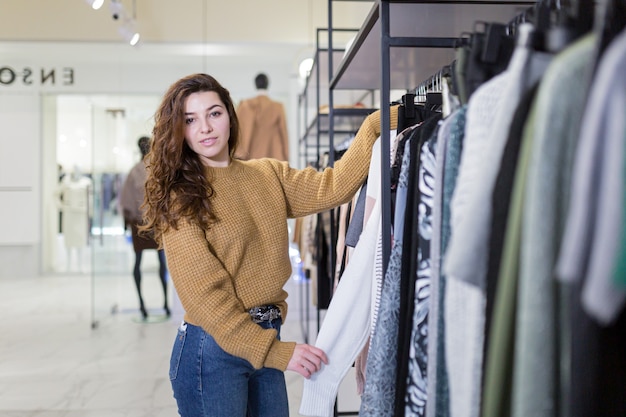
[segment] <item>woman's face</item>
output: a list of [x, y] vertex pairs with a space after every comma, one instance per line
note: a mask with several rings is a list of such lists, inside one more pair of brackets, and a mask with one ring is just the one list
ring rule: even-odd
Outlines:
[[224, 104], [217, 93], [213, 91], [191, 93], [185, 100], [184, 107], [185, 126], [184, 130], [185, 140], [188, 146], [199, 156], [202, 163], [207, 166], [218, 167], [227, 167], [230, 162], [228, 143], [230, 135], [230, 117]]

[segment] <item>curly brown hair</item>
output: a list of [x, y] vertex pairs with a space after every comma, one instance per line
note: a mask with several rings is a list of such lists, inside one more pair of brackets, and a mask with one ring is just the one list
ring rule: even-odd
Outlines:
[[198, 73], [187, 76], [177, 81], [167, 90], [155, 115], [155, 124], [153, 130], [153, 141], [150, 152], [146, 157], [148, 175], [145, 187], [144, 212], [144, 223], [141, 229], [145, 233], [153, 233], [156, 240], [160, 243], [162, 234], [171, 227], [176, 228], [180, 218], [187, 218], [206, 230], [215, 219], [212, 209], [211, 198], [214, 190], [205, 175], [204, 167], [196, 153], [187, 145], [184, 135], [184, 108], [187, 97], [192, 93], [212, 91], [217, 93], [227, 110], [230, 120], [229, 155], [233, 158], [239, 139], [239, 124], [234, 106], [229, 91], [219, 84], [217, 80], [210, 75]]

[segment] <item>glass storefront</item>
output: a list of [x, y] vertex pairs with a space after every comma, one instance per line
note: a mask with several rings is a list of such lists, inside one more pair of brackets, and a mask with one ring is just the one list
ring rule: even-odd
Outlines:
[[[138, 295], [133, 275], [135, 257], [130, 236], [130, 230], [126, 230], [119, 206], [119, 194], [127, 173], [141, 157], [137, 143], [138, 137], [151, 134], [154, 112], [161, 97], [154, 95], [49, 95], [42, 100], [47, 114], [43, 128], [48, 141], [54, 141], [57, 172], [49, 174], [59, 177], [54, 190], [44, 190], [45, 195], [52, 195], [57, 213], [53, 216], [45, 216], [44, 222], [52, 222], [56, 224], [43, 224], [44, 230], [55, 230], [43, 244], [43, 259], [49, 259], [47, 272], [72, 275], [91, 281], [92, 327], [115, 314], [127, 314], [134, 320], [140, 320]], [[144, 252], [141, 265], [142, 281], [140, 287], [148, 309], [163, 306], [163, 292], [158, 276], [158, 260], [156, 250]], [[159, 311], [151, 317], [158, 317], [163, 311]]]

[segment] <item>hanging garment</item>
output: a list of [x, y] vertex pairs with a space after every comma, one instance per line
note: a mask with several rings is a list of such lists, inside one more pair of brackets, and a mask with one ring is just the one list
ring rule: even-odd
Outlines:
[[438, 133], [436, 156], [437, 154], [432, 215], [432, 226], [433, 230], [431, 244], [431, 294], [429, 306], [428, 326], [429, 330], [427, 381], [427, 402], [426, 413], [427, 417], [448, 416], [448, 389], [447, 374], [443, 346], [444, 342], [443, 297], [445, 289], [445, 277], [441, 272], [441, 265], [442, 255], [445, 251], [450, 232], [449, 226], [449, 204], [456, 180], [462, 147], [466, 106], [464, 105], [443, 121]]
[[[417, 191], [419, 195], [418, 218], [418, 252], [417, 259], [418, 267], [415, 284], [411, 334], [410, 341], [408, 369], [404, 403], [405, 409], [404, 415], [420, 417], [425, 415], [427, 399], [428, 330], [429, 303], [430, 299], [431, 263], [430, 251], [432, 232], [432, 210], [434, 190], [436, 157], [435, 152], [437, 142], [439, 123], [420, 148], [419, 159], [418, 184]], [[433, 119], [439, 121], [440, 115]]]
[[[374, 259], [374, 274], [375, 284], [372, 302], [371, 317], [371, 332], [375, 328], [377, 320], [379, 306], [382, 288], [383, 276], [382, 236], [378, 239]], [[370, 168], [370, 179], [367, 191], [365, 213], [364, 220], [368, 221], [371, 215], [370, 213], [371, 209], [381, 197], [382, 193], [381, 189], [382, 185], [382, 174], [379, 161], [373, 159]], [[397, 148], [398, 137], [394, 130], [390, 136], [390, 149]], [[389, 163], [391, 165], [396, 155], [391, 153]]]
[[[619, 236], [615, 238], [615, 231], [607, 230], [611, 222], [615, 222], [616, 217], [602, 207], [608, 208], [617, 203], [612, 194], [621, 192], [613, 188], [609, 189], [613, 180], [602, 182], [615, 175], [622, 176], [624, 171], [607, 175], [607, 170], [615, 169], [615, 152], [621, 152], [613, 146], [617, 141], [623, 144], [624, 120], [615, 114], [625, 114], [623, 69], [626, 56], [626, 32], [622, 32], [607, 48], [601, 59], [592, 82], [573, 171], [570, 207], [557, 268], [558, 276], [562, 282], [571, 283], [571, 297], [569, 303], [571, 322], [571, 359], [572, 367], [569, 409], [572, 417], [591, 415], [599, 417], [626, 415], [626, 402], [623, 395], [623, 388], [626, 384], [626, 365], [624, 355], [626, 348], [626, 313], [623, 307], [623, 291], [606, 291], [612, 284], [612, 268], [615, 264], [615, 246], [619, 245]], [[604, 293], [603, 305], [593, 302], [594, 293], [599, 295]], [[601, 216], [609, 217], [606, 224]], [[577, 242], [569, 241], [576, 238], [581, 240]]]
[[[491, 197], [499, 165], [513, 115], [523, 92], [543, 73], [551, 57], [545, 54], [530, 51], [524, 43], [520, 43], [516, 49], [506, 71], [496, 76], [476, 90], [469, 100], [467, 116], [466, 135], [457, 185], [452, 203], [452, 233], [444, 264], [444, 273], [449, 277], [446, 289], [446, 339], [446, 354], [449, 366], [451, 405], [452, 415], [460, 417], [474, 417], [478, 415], [480, 404], [486, 312], [486, 278], [488, 259], [489, 226], [491, 222]], [[531, 31], [530, 25], [521, 25], [520, 30]]]
[[[375, 417], [393, 416], [394, 411], [395, 385], [397, 366], [397, 357], [398, 317], [400, 301], [400, 274], [404, 218], [404, 212], [406, 204], [410, 151], [409, 146], [410, 140], [401, 142], [405, 145], [398, 182], [394, 220], [394, 239], [390, 257], [381, 292], [377, 323], [372, 334], [366, 366], [364, 391], [361, 400], [359, 415]], [[399, 136], [409, 135], [414, 128], [409, 128], [402, 132]]]
[[[538, 82], [522, 98], [514, 117], [501, 162], [491, 202], [493, 213], [491, 224], [490, 247], [487, 280], [487, 297], [485, 334], [487, 335], [483, 397], [481, 415], [495, 417], [510, 414], [510, 403], [512, 371], [512, 341], [509, 336], [513, 334], [513, 314], [515, 307], [515, 291], [508, 299], [499, 294], [504, 290], [500, 286], [501, 281], [516, 280], [516, 275], [500, 277], [500, 269], [502, 261], [512, 196], [525, 128], [538, 86]], [[497, 348], [502, 347], [502, 351], [494, 351], [495, 336], [494, 323], [497, 319], [498, 334], [504, 328], [511, 333], [501, 337], [505, 340], [497, 342]], [[496, 314], [496, 290], [499, 297], [507, 300], [497, 305], [499, 309]], [[507, 288], [505, 281], [501, 286]], [[507, 309], [506, 314], [501, 309]]]
[[553, 274], [567, 211], [566, 203], [569, 199], [570, 175], [584, 108], [595, 39], [588, 36], [557, 55], [542, 79], [534, 106], [537, 107], [533, 132], [534, 138], [529, 162], [527, 182], [523, 207], [517, 306], [515, 330], [515, 345], [512, 416], [523, 417], [531, 415], [539, 417], [558, 417], [559, 380], [558, 333], [561, 326], [557, 322], [559, 315], [559, 292]]
[[83, 176], [78, 178], [73, 175], [71, 176], [66, 176], [59, 186], [57, 193], [57, 198], [63, 217], [62, 230], [64, 238], [64, 243], [67, 248], [82, 248], [87, 246], [89, 241], [90, 227], [90, 219], [93, 213], [93, 208], [90, 204], [93, 194], [93, 188], [91, 179]]
[[[481, 381], [482, 355], [484, 339], [484, 299], [481, 286], [462, 279], [456, 268], [450, 269], [449, 264], [455, 244], [459, 249], [458, 225], [462, 222], [469, 223], [467, 207], [472, 194], [478, 192], [474, 189], [481, 186], [478, 169], [492, 161], [485, 161], [485, 144], [478, 142], [486, 140], [494, 119], [494, 113], [499, 103], [502, 91], [506, 88], [508, 71], [496, 76], [476, 90], [469, 100], [466, 116], [465, 135], [456, 186], [450, 204], [451, 215], [450, 222], [452, 232], [443, 262], [443, 273], [446, 277], [444, 300], [445, 348], [449, 382], [450, 410], [452, 416], [467, 417], [477, 417], [479, 410], [479, 401]], [[473, 263], [464, 265], [475, 274], [470, 277], [476, 280], [478, 273]], [[471, 245], [465, 247], [464, 251], [474, 249]]]
[[[465, 149], [462, 156], [458, 187], [453, 198], [452, 217], [454, 228], [444, 266], [450, 276], [466, 281], [475, 285], [482, 285], [486, 272], [487, 258], [486, 254], [489, 230], [490, 206], [485, 206], [485, 201], [489, 201], [493, 188], [503, 149], [506, 143], [513, 115], [523, 93], [540, 78], [551, 59], [552, 55], [531, 51], [525, 44], [520, 44], [516, 49], [506, 71], [480, 87], [481, 94], [477, 100], [470, 99]], [[532, 27], [524, 23], [519, 30], [531, 31]]]
[[493, 313], [495, 294], [499, 278], [499, 272], [504, 242], [512, 191], [520, 150], [524, 128], [538, 88], [538, 81], [523, 96], [513, 117], [510, 130], [500, 163], [497, 177], [494, 187], [494, 191], [491, 199], [492, 213], [489, 241], [489, 255], [486, 282], [486, 317], [485, 334], [489, 335]]
[[[381, 296], [383, 277], [383, 268], [382, 239], [381, 234], [376, 244], [373, 267], [374, 289], [371, 302], [371, 324], [370, 339], [376, 325]], [[368, 221], [371, 214], [372, 209], [382, 194], [381, 189], [382, 174], [380, 168], [380, 162], [373, 160], [370, 166], [369, 178], [371, 178], [370, 185], [366, 191], [366, 195], [364, 215], [364, 221]], [[357, 387], [357, 392], [362, 393], [365, 379], [365, 370], [369, 347], [369, 339], [355, 361]], [[396, 155], [398, 140], [403, 135], [397, 135], [393, 130], [390, 135], [390, 166]], [[393, 239], [393, 230], [391, 238]]]
[[[334, 294], [315, 344], [327, 354], [329, 363], [311, 377], [304, 381], [302, 398], [299, 413], [307, 416], [332, 417], [334, 405], [339, 385], [368, 339], [371, 328], [371, 304], [374, 280], [373, 275], [376, 246], [381, 228], [381, 215], [380, 197], [375, 202], [351, 259], [358, 259], [348, 264]], [[381, 161], [380, 138], [374, 143], [370, 168], [375, 161]]]
[[[418, 287], [416, 281], [420, 278], [420, 284], [425, 283], [424, 276], [420, 277], [419, 253], [420, 249], [420, 221], [425, 220], [418, 216], [421, 201], [419, 192], [420, 152], [422, 146], [434, 132], [441, 117], [441, 113], [432, 113], [430, 117], [416, 129], [415, 134], [411, 140], [411, 155], [415, 156], [410, 159], [408, 188], [409, 194], [405, 211], [405, 220], [403, 236], [403, 251], [401, 271], [398, 346], [398, 369], [396, 381], [395, 416], [404, 413], [407, 384], [409, 380], [409, 366], [411, 350], [413, 345], [411, 338], [413, 326], [413, 316], [415, 308], [415, 295]], [[419, 304], [420, 312], [426, 313], [423, 317], [425, 326], [427, 317], [427, 305]], [[426, 296], [426, 292], [419, 292], [420, 296]]]
[[316, 287], [316, 298], [318, 308], [326, 309], [330, 302], [332, 292], [333, 278], [331, 274], [332, 269], [330, 248], [331, 246], [331, 235], [330, 224], [332, 220], [329, 211], [325, 211], [316, 215], [318, 219], [316, 223], [316, 232], [315, 258], [317, 266]]
[[336, 210], [337, 220], [337, 229], [336, 254], [335, 273], [333, 287], [336, 287], [347, 263], [347, 248], [345, 244], [346, 232], [347, 227], [350, 217], [352, 206], [352, 200], [340, 206], [339, 210]]
[[601, 60], [597, 75], [595, 76], [587, 108], [592, 111], [591, 105], [596, 105], [597, 124], [593, 118], [581, 131], [581, 141], [598, 143], [600, 147], [600, 170], [597, 174], [597, 180], [601, 186], [598, 192], [595, 226], [595, 231], [590, 252], [588, 270], [584, 282], [582, 303], [588, 313], [602, 324], [611, 323], [623, 308], [626, 301], [626, 290], [615, 285], [613, 278], [613, 272], [617, 259], [624, 255], [619, 252], [620, 230], [614, 226], [623, 223], [622, 191], [624, 159], [624, 135], [626, 131], [626, 86], [624, 80], [624, 69], [626, 65], [626, 29], [608, 47]]
[[510, 397], [512, 374], [514, 327], [515, 320], [521, 226], [522, 210], [530, 153], [534, 137], [532, 131], [536, 114], [535, 109], [531, 109], [524, 130], [511, 196], [511, 202], [506, 227], [504, 244], [500, 269], [500, 277], [496, 291], [491, 329], [488, 339], [487, 349], [484, 390], [481, 395], [484, 397], [482, 415], [487, 416], [500, 417], [504, 415], [510, 415]]
[[363, 221], [365, 210], [365, 204], [367, 185], [367, 181], [361, 188], [358, 194], [350, 223], [346, 232], [345, 242], [346, 246], [354, 248], [357, 244], [363, 228]]

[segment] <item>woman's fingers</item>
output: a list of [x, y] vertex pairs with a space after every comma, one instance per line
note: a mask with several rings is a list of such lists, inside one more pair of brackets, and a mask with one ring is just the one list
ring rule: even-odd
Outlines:
[[326, 355], [321, 349], [305, 344], [297, 344], [291, 359], [288, 365], [287, 369], [298, 373], [308, 379], [314, 373], [320, 370], [323, 363], [328, 364], [328, 359]]

